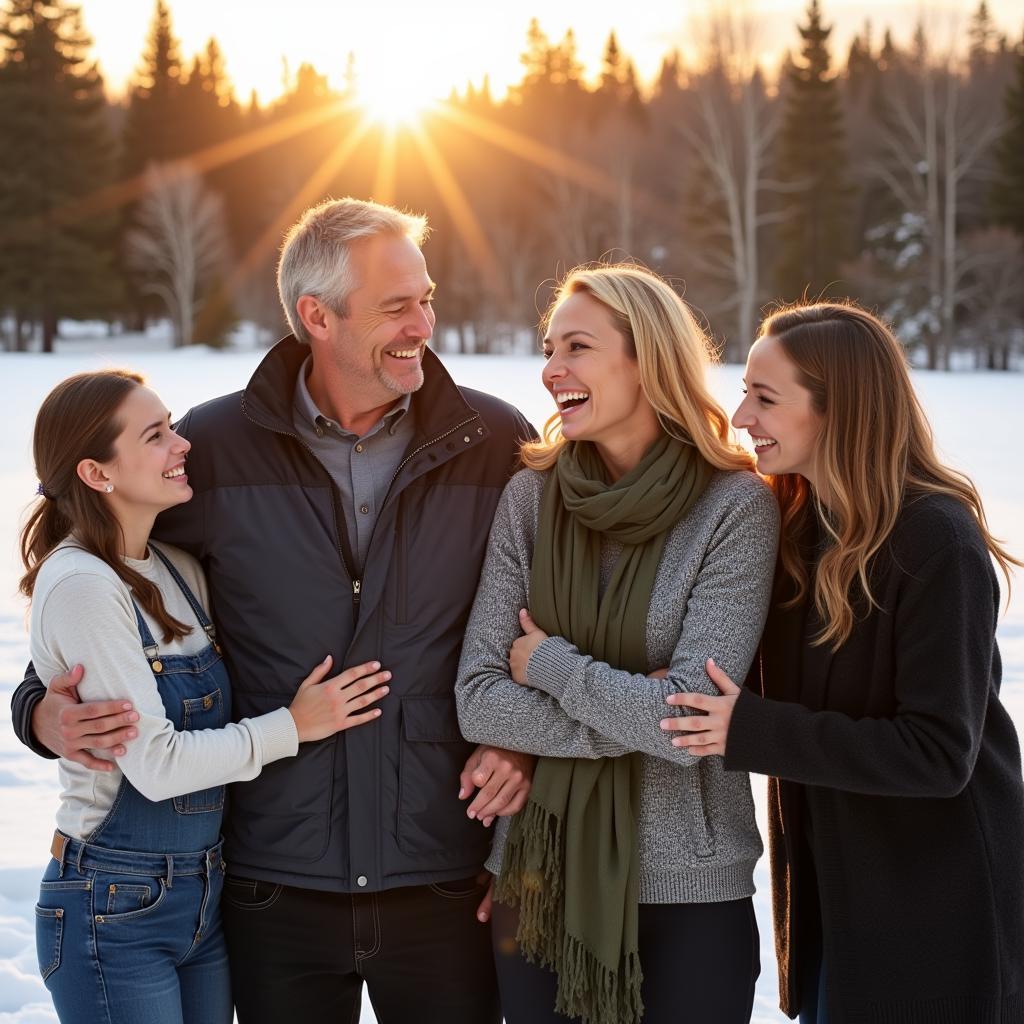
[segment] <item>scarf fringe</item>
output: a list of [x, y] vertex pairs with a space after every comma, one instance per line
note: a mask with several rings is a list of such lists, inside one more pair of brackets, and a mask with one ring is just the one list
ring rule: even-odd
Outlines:
[[564, 917], [564, 897], [561, 872], [562, 824], [559, 818], [538, 804], [530, 802], [520, 813], [519, 836], [510, 835], [504, 852], [502, 871], [495, 884], [494, 899], [506, 904], [520, 907], [517, 940], [529, 957], [547, 967], [554, 968], [558, 936], [562, 934]]
[[565, 931], [562, 877], [562, 820], [541, 806], [531, 802], [522, 810], [519, 835], [509, 839], [504, 852], [502, 871], [495, 883], [494, 899], [520, 909], [516, 940], [526, 960], [554, 971], [558, 979], [555, 1011], [590, 1024], [640, 1024], [644, 1007], [640, 995], [642, 972], [637, 952], [626, 953], [616, 970], [599, 961], [580, 939]]
[[562, 965], [559, 971], [555, 1011], [571, 1017], [578, 1017], [585, 1024], [639, 1024], [643, 1014], [643, 1005], [640, 994], [642, 974], [638, 953], [627, 953], [617, 970], [612, 970], [595, 958], [576, 936], [564, 934], [562, 944]]

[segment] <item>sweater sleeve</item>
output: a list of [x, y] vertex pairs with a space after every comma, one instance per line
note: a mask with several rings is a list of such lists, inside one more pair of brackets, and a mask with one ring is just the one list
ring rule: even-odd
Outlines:
[[594, 729], [630, 750], [639, 751], [689, 767], [699, 760], [694, 754], [671, 743], [671, 735], [660, 729], [659, 721], [678, 712], [664, 701], [669, 694], [679, 692], [719, 693], [704, 669], [707, 657], [712, 657], [732, 678], [744, 678], [753, 658], [767, 613], [775, 559], [778, 518], [776, 501], [767, 488], [759, 487], [738, 503], [729, 507], [716, 527], [694, 581], [680, 626], [679, 637], [664, 679], [622, 671], [582, 653], [564, 638], [549, 636], [533, 651], [526, 670], [529, 684], [555, 697], [567, 716]]
[[526, 606], [531, 555], [522, 520], [535, 501], [535, 481], [526, 475], [518, 475], [509, 482], [497, 508], [477, 594], [465, 634], [455, 691], [461, 731], [467, 740], [538, 755], [575, 758], [615, 757], [629, 752], [626, 748], [567, 715], [550, 695], [516, 684], [509, 675], [508, 654], [514, 640], [522, 634], [517, 611]]
[[995, 608], [999, 600], [989, 555], [980, 546], [953, 541], [908, 575], [895, 611], [894, 634], [898, 645], [893, 683], [896, 711], [891, 718], [853, 718], [837, 711], [812, 711], [800, 704], [767, 699], [745, 689], [735, 704], [726, 746], [726, 767], [776, 776], [802, 783], [880, 796], [954, 797], [971, 778], [979, 750], [992, 683]]
[[298, 737], [290, 711], [284, 708], [219, 729], [177, 731], [166, 715], [155, 678], [142, 651], [131, 605], [114, 582], [98, 574], [76, 573], [57, 582], [46, 596], [34, 628], [33, 645], [53, 666], [87, 665], [87, 672], [78, 688], [81, 700], [131, 699], [139, 715], [137, 738], [127, 744], [127, 753], [116, 760], [119, 768], [137, 790], [150, 800], [157, 801], [225, 783], [250, 779], [258, 775], [264, 764], [297, 753]]

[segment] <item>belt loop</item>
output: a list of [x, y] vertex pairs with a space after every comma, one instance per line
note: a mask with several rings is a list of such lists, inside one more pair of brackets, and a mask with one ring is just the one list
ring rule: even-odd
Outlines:
[[82, 873], [81, 862], [86, 849], [86, 843], [81, 841], [76, 858], [76, 869], [80, 874]]
[[169, 854], [166, 854], [167, 872], [166, 884], [168, 889], [172, 888], [173, 882], [173, 856]]

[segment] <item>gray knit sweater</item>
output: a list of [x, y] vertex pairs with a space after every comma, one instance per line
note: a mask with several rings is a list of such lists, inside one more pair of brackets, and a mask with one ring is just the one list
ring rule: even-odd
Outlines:
[[[519, 634], [518, 610], [528, 606], [528, 585], [544, 475], [525, 469], [510, 479], [497, 509], [477, 596], [467, 628], [456, 688], [460, 724], [466, 739], [539, 755], [591, 758], [643, 753], [639, 819], [640, 903], [716, 902], [740, 898], [753, 894], [753, 868], [762, 851], [747, 774], [724, 771], [720, 756], [698, 758], [673, 744], [658, 722], [677, 711], [663, 702], [669, 693], [683, 691], [718, 692], [703, 668], [709, 655], [734, 679], [743, 680], [755, 651], [767, 611], [778, 537], [778, 510], [772, 493], [750, 472], [718, 472], [690, 511], [670, 532], [652, 592], [646, 631], [648, 671], [669, 667], [664, 680], [631, 674], [590, 658], [562, 637], [550, 636], [537, 647], [527, 665], [528, 687], [513, 683], [508, 670], [508, 651]], [[510, 818], [498, 818], [489, 869], [499, 873]], [[602, 546], [602, 581], [605, 586], [621, 546], [606, 540]]]

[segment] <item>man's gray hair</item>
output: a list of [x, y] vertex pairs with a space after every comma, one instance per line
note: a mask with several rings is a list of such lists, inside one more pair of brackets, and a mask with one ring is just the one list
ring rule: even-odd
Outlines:
[[409, 214], [387, 205], [347, 197], [339, 200], [328, 200], [306, 211], [284, 238], [277, 270], [278, 292], [287, 320], [297, 341], [309, 344], [310, 339], [297, 312], [297, 302], [302, 295], [314, 296], [338, 316], [347, 316], [347, 299], [356, 285], [350, 267], [350, 251], [352, 243], [360, 239], [385, 234], [408, 238], [420, 247], [429, 231], [426, 217]]

